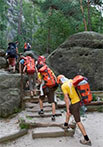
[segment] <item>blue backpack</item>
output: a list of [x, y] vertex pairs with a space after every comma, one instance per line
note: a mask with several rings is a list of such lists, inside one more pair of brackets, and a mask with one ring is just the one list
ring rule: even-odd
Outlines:
[[9, 43], [9, 46], [7, 50], [8, 56], [11, 58], [16, 58], [17, 54], [16, 51], [16, 47], [15, 43]]

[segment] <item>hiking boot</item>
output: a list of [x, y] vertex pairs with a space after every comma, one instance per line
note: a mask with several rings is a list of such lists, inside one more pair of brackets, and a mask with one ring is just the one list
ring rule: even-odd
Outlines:
[[44, 113], [43, 109], [42, 111], [41, 109], [38, 113], [39, 115], [43, 115]]
[[55, 117], [54, 114], [51, 118], [52, 121], [55, 121]]
[[86, 141], [85, 139], [81, 140], [80, 139], [80, 143], [84, 145], [88, 145], [91, 146], [92, 145], [90, 140]]
[[64, 129], [68, 129], [69, 127], [68, 123], [64, 123], [63, 128]]

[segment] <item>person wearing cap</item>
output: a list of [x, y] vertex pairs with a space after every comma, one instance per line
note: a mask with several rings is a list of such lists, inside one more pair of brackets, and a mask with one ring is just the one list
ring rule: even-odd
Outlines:
[[78, 126], [81, 132], [84, 137], [84, 139], [79, 141], [81, 142], [79, 143], [87, 145], [91, 145], [91, 142], [88, 136], [82, 123], [80, 117], [80, 99], [75, 89], [75, 88], [72, 83], [73, 80], [71, 79], [66, 78], [64, 75], [59, 75], [57, 78], [57, 83], [61, 85], [61, 88], [64, 95], [64, 99], [66, 106], [66, 120], [64, 124], [64, 127], [65, 129], [69, 127], [68, 124], [69, 120], [71, 115], [73, 115], [74, 119], [75, 119], [76, 123]]

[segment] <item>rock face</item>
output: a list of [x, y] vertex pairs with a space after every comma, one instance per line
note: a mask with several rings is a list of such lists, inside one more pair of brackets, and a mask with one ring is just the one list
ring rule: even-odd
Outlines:
[[58, 76], [58, 74], [64, 74], [66, 77], [71, 78], [72, 78], [78, 74], [79, 74], [83, 75], [87, 77], [90, 84], [92, 90], [103, 90], [103, 35], [100, 34], [95, 32], [83, 32], [75, 34], [68, 39], [55, 50], [48, 58], [49, 65], [51, 66]]
[[2, 68], [6, 68], [7, 67], [7, 63], [5, 58], [4, 57], [0, 57], [0, 70]]
[[0, 70], [2, 68], [6, 68], [7, 66], [7, 62], [5, 58], [5, 51], [1, 49], [0, 50]]
[[0, 70], [0, 117], [6, 117], [10, 115], [11, 114], [12, 114], [17, 111], [20, 105], [20, 74], [10, 74], [2, 70]]

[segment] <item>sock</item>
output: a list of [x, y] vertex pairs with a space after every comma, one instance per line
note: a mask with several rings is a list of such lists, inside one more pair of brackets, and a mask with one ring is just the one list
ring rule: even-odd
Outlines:
[[43, 109], [40, 110], [43, 111]]
[[68, 122], [67, 124], [65, 121], [64, 126], [68, 126]]
[[55, 117], [55, 114], [51, 115], [54, 117]]
[[84, 138], [87, 142], [89, 139], [87, 135], [85, 135]]

